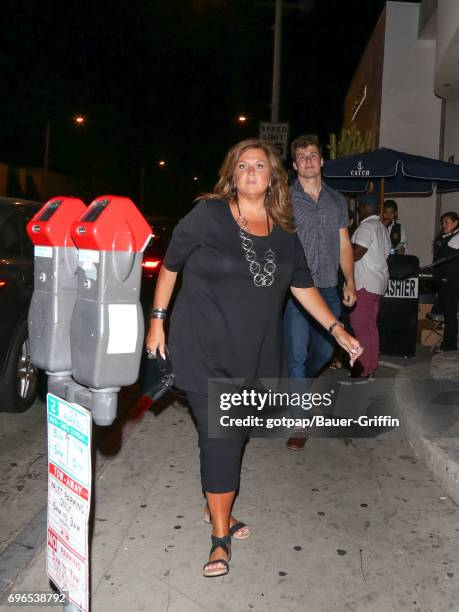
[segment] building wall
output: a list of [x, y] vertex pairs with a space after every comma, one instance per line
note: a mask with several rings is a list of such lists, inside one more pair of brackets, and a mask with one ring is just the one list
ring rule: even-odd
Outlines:
[[[43, 191], [43, 168], [16, 168], [0, 162], [0, 195], [38, 201], [44, 201], [46, 197]], [[81, 181], [55, 172], [48, 172], [48, 197], [54, 196], [58, 194], [63, 195], [79, 197], [84, 197], [86, 194]], [[107, 191], [107, 186], [94, 185], [94, 189], [100, 192]]]
[[35, 191], [40, 199], [45, 199], [48, 197], [53, 197], [58, 194], [63, 194], [67, 196], [81, 197], [82, 188], [80, 181], [64, 175], [55, 172], [49, 171], [47, 178], [47, 194], [43, 192], [44, 182], [43, 169], [30, 167], [18, 169], [18, 174], [21, 186], [24, 192]]
[[459, 40], [458, 30], [459, 22], [459, 4], [458, 0], [439, 0], [437, 6], [436, 25], [437, 23], [436, 42], [436, 67], [437, 85], [440, 89], [443, 82], [451, 82], [452, 79], [458, 80], [457, 69], [457, 63], [458, 59], [457, 55]]
[[[438, 159], [440, 147], [441, 100], [434, 95], [433, 89], [435, 66], [435, 41], [418, 39], [419, 5], [405, 2], [386, 2], [386, 18], [379, 146], [391, 148]], [[432, 258], [431, 246], [436, 230], [436, 196], [410, 198], [406, 197], [396, 197], [399, 208], [399, 218], [407, 229], [409, 252], [418, 256], [422, 264], [428, 264]]]
[[[443, 158], [445, 161], [454, 161], [454, 163], [459, 164], [459, 91], [446, 98], [444, 141], [444, 145]], [[459, 214], [459, 192], [441, 195], [441, 213], [453, 210]], [[451, 159], [454, 155], [454, 160]]]
[[[459, 51], [459, 2], [455, 0], [442, 0], [437, 4], [436, 21], [436, 66], [435, 85], [437, 93], [445, 98], [445, 115], [444, 128], [443, 159], [459, 164], [459, 71], [458, 67]], [[440, 212], [442, 213], [452, 210], [459, 213], [459, 193], [441, 195], [441, 203]]]
[[381, 106], [382, 82], [384, 55], [385, 23], [386, 17], [384, 9], [374, 29], [370, 40], [355, 73], [345, 99], [344, 110], [344, 128], [350, 128], [355, 125], [362, 134], [366, 131], [370, 131], [373, 135], [375, 146], [378, 147]]

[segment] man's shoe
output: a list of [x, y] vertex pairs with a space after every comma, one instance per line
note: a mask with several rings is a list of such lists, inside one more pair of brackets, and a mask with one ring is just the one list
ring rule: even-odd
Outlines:
[[371, 379], [369, 374], [368, 376], [351, 376], [345, 379], [342, 379], [338, 380], [338, 383], [344, 385], [348, 385], [350, 386], [367, 384], [372, 381], [374, 381], [374, 375]]
[[287, 441], [286, 445], [289, 450], [293, 450], [298, 451], [303, 450], [306, 442], [306, 431], [303, 429], [298, 429], [293, 431], [292, 435]]

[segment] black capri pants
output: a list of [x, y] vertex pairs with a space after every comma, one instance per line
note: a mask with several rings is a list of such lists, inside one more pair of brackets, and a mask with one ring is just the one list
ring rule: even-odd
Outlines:
[[[204, 395], [192, 392], [187, 392], [187, 398], [193, 415], [196, 421], [199, 436], [200, 456], [200, 466], [202, 487], [205, 492], [216, 493], [223, 493], [235, 491], [239, 488], [242, 449], [246, 439], [244, 436], [232, 438], [209, 438], [208, 431], [208, 410], [213, 408], [209, 404], [209, 398]], [[214, 410], [218, 410], [217, 405]]]

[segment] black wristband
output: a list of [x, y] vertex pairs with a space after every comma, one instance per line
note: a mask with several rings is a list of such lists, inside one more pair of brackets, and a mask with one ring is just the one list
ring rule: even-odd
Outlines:
[[341, 322], [337, 320], [333, 323], [332, 323], [328, 329], [329, 332], [332, 336], [333, 334], [333, 329], [338, 325], [339, 325], [344, 328], [344, 324]]

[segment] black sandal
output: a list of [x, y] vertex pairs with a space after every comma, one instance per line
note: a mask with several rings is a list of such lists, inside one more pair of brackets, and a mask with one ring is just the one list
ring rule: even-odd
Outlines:
[[[229, 562], [231, 558], [231, 535], [226, 535], [220, 538], [211, 534], [212, 546], [209, 555], [217, 548], [222, 548], [228, 556], [228, 560], [222, 558], [213, 560], [206, 563], [203, 567], [203, 577], [219, 577], [228, 574], [229, 570]], [[214, 564], [221, 564], [225, 567], [217, 569], [205, 569]]]
[[[250, 530], [245, 523], [241, 522], [236, 522], [230, 527], [229, 532], [231, 536], [235, 539], [240, 540], [244, 540], [250, 537], [251, 533]], [[246, 528], [246, 534], [242, 536], [238, 536], [234, 535], [240, 530], [244, 528]]]
[[[251, 533], [250, 529], [244, 522], [238, 521], [232, 525], [229, 529], [229, 533], [234, 539], [239, 540], [244, 540], [250, 537]], [[203, 521], [209, 525], [213, 525], [210, 517], [210, 513], [208, 513], [208, 509], [204, 509]], [[239, 530], [245, 528], [246, 528], [246, 533], [243, 535], [236, 535]]]

